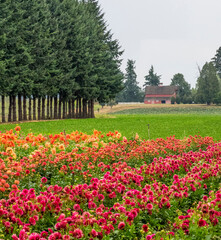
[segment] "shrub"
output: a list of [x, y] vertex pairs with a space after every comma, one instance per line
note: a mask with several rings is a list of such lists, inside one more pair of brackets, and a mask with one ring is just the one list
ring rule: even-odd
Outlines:
[[174, 104], [176, 100], [174, 96], [171, 98], [171, 104]]
[[178, 95], [176, 98], [176, 103], [179, 104], [181, 103], [180, 97]]

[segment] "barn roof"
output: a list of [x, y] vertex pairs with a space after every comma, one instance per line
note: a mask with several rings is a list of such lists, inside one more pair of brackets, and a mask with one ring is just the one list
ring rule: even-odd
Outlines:
[[173, 95], [178, 89], [178, 87], [176, 86], [147, 86], [145, 89], [145, 94], [148, 95]]

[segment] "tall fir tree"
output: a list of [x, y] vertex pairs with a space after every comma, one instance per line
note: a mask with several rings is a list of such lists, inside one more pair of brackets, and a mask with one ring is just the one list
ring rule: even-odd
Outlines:
[[143, 86], [143, 87], [150, 86], [158, 86], [160, 83], [161, 76], [156, 74], [155, 72], [154, 74], [154, 69], [152, 65], [151, 66], [151, 67], [149, 71], [149, 74], [144, 77], [145, 78], [145, 82]]
[[[61, 103], [64, 106], [67, 101], [75, 98], [75, 92], [78, 87], [75, 81], [76, 74], [76, 70], [73, 64], [73, 58], [75, 50], [73, 46], [75, 42], [75, 36], [74, 21], [77, 21], [77, 7], [78, 3], [74, 0], [65, 1], [55, 0], [47, 0], [51, 14], [52, 21], [51, 22], [52, 47], [53, 51], [53, 57], [54, 61], [51, 67], [50, 72], [51, 78], [48, 82], [49, 96], [54, 97], [54, 117], [57, 118], [57, 117], [61, 118]], [[59, 114], [57, 114], [57, 97], [59, 94]], [[67, 114], [64, 112], [64, 117]]]
[[92, 22], [94, 27], [91, 36], [93, 36], [91, 44], [93, 50], [92, 54], [92, 58], [93, 68], [90, 74], [96, 80], [93, 87], [98, 88], [93, 90], [94, 94], [93, 95], [97, 98], [99, 102], [108, 102], [112, 99], [114, 99], [117, 93], [122, 90], [123, 86], [123, 75], [120, 69], [121, 60], [120, 58], [123, 52], [120, 46], [118, 41], [114, 39], [112, 34], [107, 28], [106, 23], [104, 19], [104, 14], [99, 6], [98, 1], [91, 0], [87, 2], [91, 15]]
[[139, 101], [140, 97], [140, 92], [141, 90], [136, 79], [137, 77], [137, 75], [135, 71], [135, 61], [129, 59], [127, 62], [127, 64], [125, 76], [124, 88], [122, 92], [120, 93], [122, 94], [121, 99], [122, 97], [121, 101], [130, 102], [134, 102]]
[[6, 76], [8, 83], [8, 94], [10, 98], [8, 121], [17, 121], [16, 106], [16, 97], [20, 92], [25, 91], [31, 86], [29, 76], [30, 72], [28, 70], [28, 65], [30, 61], [30, 57], [29, 50], [27, 46], [23, 35], [24, 33], [23, 28], [25, 16], [25, 12], [23, 8], [23, 4], [22, 1], [9, 1], [11, 2], [6, 1], [9, 6], [5, 8], [8, 10], [8, 14], [6, 16], [5, 14], [3, 30], [6, 37], [5, 50]]
[[5, 52], [6, 48], [7, 34], [7, 27], [6, 20], [7, 18], [11, 13], [9, 9], [8, 3], [7, 1], [3, 1], [0, 5], [0, 83], [1, 89], [0, 87], [1, 103], [1, 113], [2, 117], [1, 121], [4, 122], [6, 121], [5, 110], [5, 99], [8, 93], [8, 84], [6, 75], [7, 63], [7, 53]]
[[[78, 104], [78, 117], [82, 118], [87, 116], [86, 104], [90, 97], [93, 93], [93, 91], [97, 91], [96, 84], [95, 86], [96, 77], [93, 73], [94, 66], [93, 62], [93, 56], [94, 52], [93, 51], [96, 44], [94, 37], [97, 32], [96, 26], [94, 24], [90, 10], [90, 7], [88, 3], [83, 1], [79, 5], [80, 16], [79, 20], [76, 24], [75, 27], [77, 34], [77, 38], [75, 43], [78, 50], [75, 55], [74, 64], [76, 68], [77, 73], [76, 80], [79, 86], [78, 90], [76, 92]], [[94, 85], [94, 90], [93, 88]]]
[[38, 100], [38, 119], [45, 119], [45, 102], [46, 96], [48, 92], [47, 84], [51, 77], [50, 72], [50, 68], [53, 62], [52, 39], [50, 33], [50, 12], [46, 0], [38, 1], [34, 1], [30, 1], [26, 1], [26, 5], [25, 5], [28, 16], [26, 23], [26, 33], [29, 34], [27, 39], [27, 43], [29, 47], [32, 60], [29, 65], [29, 69], [31, 70], [31, 78], [33, 81], [32, 95], [34, 104], [33, 105], [33, 117], [36, 118], [36, 97]]
[[213, 62], [219, 76], [221, 79], [221, 47], [219, 47], [219, 48], [216, 52], [215, 56], [212, 60], [212, 62]]
[[[120, 66], [121, 62], [120, 57], [122, 53], [118, 42], [107, 28], [101, 8], [96, 0], [79, 1], [77, 0], [50, 0], [34, 1], [28, 0], [14, 1], [6, 0], [1, 2], [0, 11], [1, 14], [0, 19], [0, 44], [2, 51], [0, 51], [0, 62], [1, 74], [0, 79], [2, 87], [1, 94], [10, 96], [9, 112], [8, 120], [27, 120], [27, 112], [26, 98], [29, 97], [29, 104], [28, 108], [29, 120], [36, 119], [36, 106], [38, 110], [38, 119], [57, 117], [61, 117], [61, 108], [63, 104], [63, 118], [67, 118], [67, 108], [68, 110], [68, 116], [88, 117], [94, 117], [94, 113], [93, 109], [95, 100], [102, 101], [108, 101], [113, 98], [122, 88], [122, 82], [123, 76], [120, 70]], [[59, 114], [57, 114], [57, 96], [59, 96]], [[18, 119], [16, 115], [17, 98], [18, 100]], [[72, 114], [75, 110], [75, 100], [76, 102], [76, 113]], [[52, 114], [52, 107], [54, 104], [54, 114]], [[44, 106], [47, 101], [47, 112]], [[5, 90], [3, 86], [7, 86]]]

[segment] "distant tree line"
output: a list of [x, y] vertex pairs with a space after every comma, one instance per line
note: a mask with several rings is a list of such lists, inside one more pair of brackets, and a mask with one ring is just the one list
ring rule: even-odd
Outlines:
[[[178, 90], [176, 98], [172, 96], [171, 103], [181, 103], [185, 104], [198, 103], [206, 104], [210, 105], [212, 103], [217, 104], [221, 104], [221, 46], [216, 52], [214, 58], [212, 58], [211, 62], [206, 62], [201, 70], [199, 67], [199, 76], [197, 80], [196, 88], [191, 89], [191, 85], [186, 81], [183, 74], [179, 73], [175, 74], [171, 80], [170, 86], [178, 86]], [[135, 61], [129, 59], [127, 63], [126, 73], [124, 79], [124, 88], [116, 97], [117, 101], [128, 102], [137, 102], [135, 101], [143, 102], [145, 93], [138, 85], [137, 78], [135, 71]], [[152, 65], [148, 73], [145, 77], [145, 81], [143, 87], [150, 86], [159, 86], [160, 84], [161, 76], [156, 74]]]
[[[103, 14], [97, 0], [43, 0], [39, 1], [35, 0], [6, 0], [1, 2], [0, 7], [0, 82], [1, 108], [2, 122], [11, 121], [71, 118], [79, 118], [94, 117], [94, 101], [107, 102], [115, 98], [115, 95], [123, 89], [123, 75], [120, 70], [121, 58], [122, 52], [117, 40], [113, 39], [112, 33], [108, 30]], [[8, 114], [6, 116], [6, 97], [9, 98]]]

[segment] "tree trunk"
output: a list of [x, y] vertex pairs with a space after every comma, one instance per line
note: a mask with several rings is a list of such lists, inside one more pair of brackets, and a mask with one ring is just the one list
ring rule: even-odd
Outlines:
[[41, 99], [42, 98], [38, 97], [38, 120], [41, 120]]
[[76, 118], [80, 117], [79, 116], [79, 99], [77, 97], [76, 104]]
[[2, 122], [6, 122], [5, 115], [5, 97], [6, 96], [2, 95]]
[[83, 117], [82, 116], [82, 109], [81, 98], [79, 98], [79, 118]]
[[16, 122], [17, 120], [16, 107], [16, 96], [13, 96], [12, 98], [13, 112], [13, 121]]
[[36, 120], [36, 99], [37, 98], [33, 97], [33, 120]]
[[60, 97], [59, 98], [59, 104], [58, 109], [59, 107], [58, 114], [58, 119], [61, 119], [61, 109], [62, 101]]
[[45, 97], [42, 97], [42, 120], [45, 120]]
[[21, 96], [19, 93], [18, 98], [18, 120], [21, 121], [23, 120], [22, 109], [22, 103]]
[[63, 104], [63, 119], [67, 118], [66, 117], [66, 101], [64, 99]]
[[71, 118], [75, 118], [75, 100], [73, 99], [71, 100], [72, 106]]
[[11, 122], [12, 121], [11, 116], [12, 118], [12, 98], [13, 97], [9, 96], [9, 103], [8, 116], [8, 122]]
[[83, 118], [87, 118], [87, 100], [85, 99], [83, 99]]
[[53, 119], [53, 97], [50, 97], [50, 104], [49, 102], [50, 107], [49, 105], [50, 110], [48, 111], [50, 111], [49, 116], [50, 114], [50, 119]]
[[72, 104], [70, 99], [68, 102], [68, 118], [71, 118], [72, 116]]
[[68, 118], [68, 101], [66, 99], [65, 104], [65, 118]]
[[27, 116], [26, 103], [26, 95], [23, 95], [23, 120], [27, 121], [25, 120], [27, 120]]
[[50, 119], [50, 96], [47, 96], [47, 119]]
[[32, 103], [31, 105], [32, 101], [31, 97], [29, 97], [29, 112], [28, 110], [29, 114], [29, 118], [30, 122], [32, 119]]
[[91, 115], [91, 100], [89, 100], [88, 103], [88, 116], [90, 119]]
[[95, 100], [91, 99], [91, 118], [95, 118], [94, 111], [94, 101]]
[[58, 101], [57, 97], [58, 96], [54, 97], [54, 119], [57, 119], [58, 118], [57, 113], [57, 99]]

